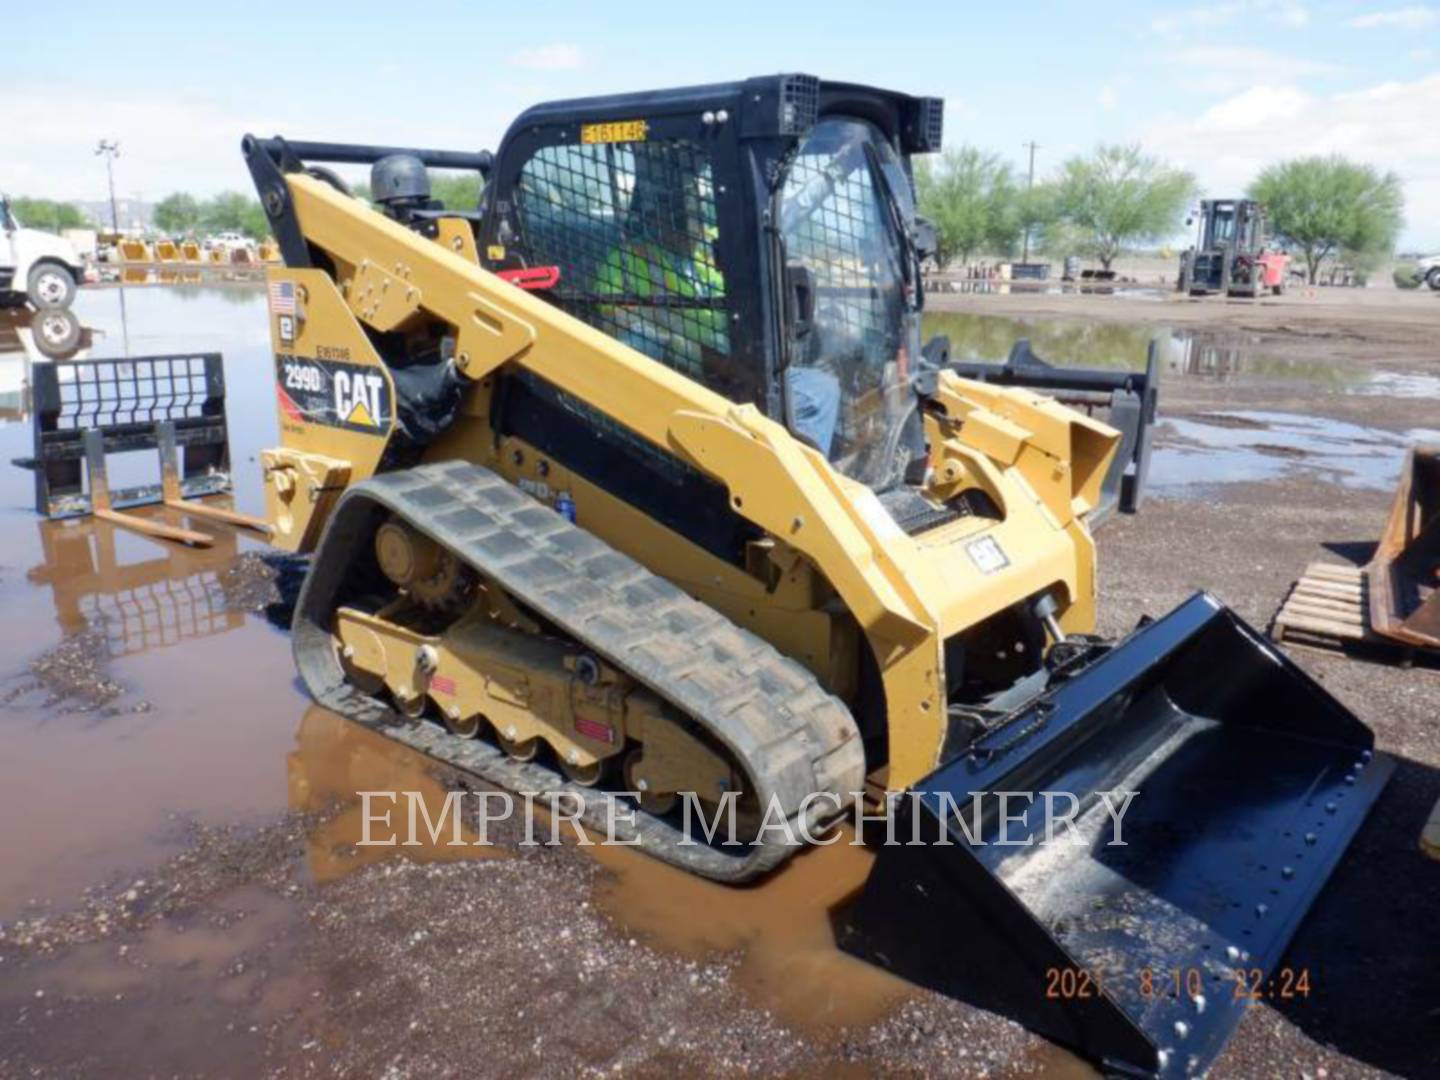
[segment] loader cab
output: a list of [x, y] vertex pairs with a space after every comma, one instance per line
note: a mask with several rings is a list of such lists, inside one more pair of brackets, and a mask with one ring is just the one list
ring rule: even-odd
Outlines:
[[1236, 253], [1249, 253], [1257, 251], [1264, 245], [1264, 222], [1258, 204], [1251, 200], [1207, 200], [1201, 204], [1201, 225], [1198, 249], [1202, 251], [1215, 251], [1223, 248]]
[[549, 103], [522, 113], [505, 137], [484, 196], [479, 257], [493, 271], [555, 266], [559, 281], [544, 294], [566, 311], [735, 402], [752, 403], [823, 452], [843, 471], [876, 487], [893, 471], [895, 430], [915, 406], [907, 375], [919, 349], [920, 289], [910, 154], [939, 149], [943, 103], [871, 88], [786, 74], [724, 84]]

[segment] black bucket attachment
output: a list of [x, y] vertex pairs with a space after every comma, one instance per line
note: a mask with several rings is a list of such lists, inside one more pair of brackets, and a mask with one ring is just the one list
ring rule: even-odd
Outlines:
[[[1192, 1076], [1207, 1069], [1253, 1000], [1309, 993], [1308, 975], [1279, 967], [1285, 948], [1389, 777], [1394, 762], [1373, 754], [1373, 733], [1253, 629], [1209, 595], [1198, 594], [1062, 682], [908, 792], [896, 814], [895, 843], [882, 847], [860, 898], [840, 919], [843, 948], [947, 995], [1010, 1016], [1114, 1072], [1138, 1075]], [[1075, 796], [1074, 833], [1057, 820], [1071, 805], [1059, 792]], [[1047, 791], [1053, 839], [1046, 840]]]

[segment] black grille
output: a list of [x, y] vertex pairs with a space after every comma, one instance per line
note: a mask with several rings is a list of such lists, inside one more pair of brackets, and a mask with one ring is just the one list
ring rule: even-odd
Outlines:
[[916, 128], [907, 150], [912, 153], [924, 153], [937, 152], [941, 149], [943, 136], [943, 98], [925, 98], [920, 100]]
[[779, 134], [786, 135], [802, 136], [814, 125], [818, 117], [819, 103], [819, 79], [808, 75], [790, 75], [782, 80], [780, 100]]
[[558, 265], [561, 279], [554, 295], [565, 310], [635, 349], [701, 382], [704, 369], [730, 353], [730, 322], [724, 274], [717, 256], [718, 220], [711, 164], [705, 149], [690, 140], [659, 140], [640, 142], [553, 146], [540, 149], [520, 170], [516, 201], [522, 245], [534, 265]]

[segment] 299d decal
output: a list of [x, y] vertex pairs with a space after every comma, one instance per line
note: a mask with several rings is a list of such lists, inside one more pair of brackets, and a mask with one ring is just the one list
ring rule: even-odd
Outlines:
[[381, 371], [372, 366], [278, 354], [277, 359], [277, 385], [283, 410], [290, 419], [375, 434], [388, 432], [393, 416], [390, 384]]

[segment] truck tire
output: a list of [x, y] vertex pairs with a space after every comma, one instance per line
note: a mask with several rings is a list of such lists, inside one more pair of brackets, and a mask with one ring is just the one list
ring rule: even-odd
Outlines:
[[1433, 290], [1440, 291], [1440, 267], [1434, 267], [1428, 273], [1426, 279], [1428, 286]]
[[76, 316], [70, 310], [59, 308], [55, 309], [44, 309], [35, 316], [32, 326], [36, 348], [43, 354], [51, 359], [68, 359], [74, 355], [81, 341], [82, 327]]
[[42, 262], [31, 269], [28, 278], [28, 296], [37, 309], [67, 308], [73, 301], [76, 290], [76, 279], [67, 267], [55, 262]]

